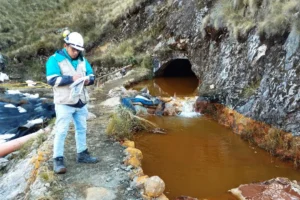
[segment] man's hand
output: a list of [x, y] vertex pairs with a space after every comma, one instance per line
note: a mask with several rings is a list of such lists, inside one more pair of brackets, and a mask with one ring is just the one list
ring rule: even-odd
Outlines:
[[75, 81], [80, 78], [81, 78], [81, 75], [80, 74], [76, 74], [72, 77], [73, 81]]
[[90, 81], [89, 80], [85, 80], [84, 85], [88, 85]]

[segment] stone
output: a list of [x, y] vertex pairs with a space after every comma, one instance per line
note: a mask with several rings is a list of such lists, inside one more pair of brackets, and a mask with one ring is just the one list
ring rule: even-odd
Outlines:
[[169, 116], [173, 116], [177, 115], [176, 111], [176, 107], [174, 106], [172, 102], [167, 103], [165, 104], [165, 108], [163, 112], [164, 115]]
[[135, 144], [134, 141], [126, 140], [122, 143], [122, 146], [126, 147], [130, 147], [135, 148]]
[[163, 194], [163, 193], [165, 189], [165, 184], [163, 180], [160, 177], [156, 176], [152, 176], [146, 180], [144, 184], [145, 194], [150, 197], [158, 197]]
[[114, 106], [120, 105], [120, 97], [114, 97], [110, 98], [106, 100], [105, 101], [100, 103], [101, 106], [116, 107]]
[[141, 167], [141, 161], [135, 157], [132, 157], [130, 158], [126, 160], [125, 160], [124, 164], [127, 165], [131, 165], [135, 168]]
[[124, 150], [124, 153], [130, 156], [131, 157], [135, 157], [140, 160], [144, 159], [143, 158], [143, 155], [141, 151], [138, 149], [130, 147], [128, 147], [128, 148]]
[[88, 109], [92, 109], [95, 108], [95, 105], [87, 104]]
[[88, 188], [86, 191], [86, 200], [100, 200], [98, 199], [105, 200], [112, 200], [116, 198], [116, 196], [113, 191], [110, 190], [106, 188], [98, 187], [91, 187], [93, 188]]
[[4, 158], [0, 158], [0, 170], [4, 169], [8, 164], [8, 159]]
[[88, 112], [88, 115], [87, 120], [92, 120], [96, 118], [96, 115], [90, 112]]
[[197, 113], [198, 112], [203, 113], [205, 111], [209, 104], [210, 103], [209, 100], [205, 99], [207, 98], [199, 97], [196, 101], [195, 109]]
[[143, 175], [145, 176], [135, 177], [131, 184], [132, 187], [141, 188], [145, 187], [144, 186], [144, 184], [149, 177], [148, 175]]
[[48, 191], [48, 187], [46, 187], [44, 182], [42, 180], [38, 179], [30, 186], [30, 199], [38, 199], [38, 197], [45, 196]]
[[156, 200], [169, 200], [169, 198], [168, 198], [163, 194], [158, 197], [154, 199]]
[[241, 185], [237, 188], [235, 188], [228, 191], [231, 192], [231, 193], [240, 199], [257, 199], [258, 196], [260, 200], [261, 199], [300, 199], [300, 186], [296, 181], [296, 183], [286, 178], [279, 177], [277, 178], [271, 179], [267, 181], [257, 183], [245, 184]]
[[141, 195], [143, 200], [152, 200], [152, 198], [146, 195], [143, 194]]
[[144, 174], [143, 169], [140, 167], [137, 168], [132, 170], [129, 174], [129, 178], [132, 180], [136, 177], [143, 176]]
[[30, 158], [26, 158], [28, 159], [21, 160], [6, 173], [1, 177], [0, 182], [0, 186], [1, 190], [0, 195], [0, 199], [8, 199], [6, 200], [13, 199], [17, 199], [18, 194], [19, 195], [24, 194], [25, 191], [27, 187], [27, 180], [29, 179], [33, 169], [34, 169], [34, 165], [32, 163]]

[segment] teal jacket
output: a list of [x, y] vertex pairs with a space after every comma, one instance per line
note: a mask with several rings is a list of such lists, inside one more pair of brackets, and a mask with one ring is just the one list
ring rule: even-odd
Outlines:
[[90, 76], [90, 80], [89, 85], [95, 84], [94, 83], [94, 77], [92, 68], [89, 62], [80, 54], [76, 59], [72, 59], [68, 54], [65, 48], [60, 50], [56, 51], [55, 54], [50, 57], [46, 63], [46, 71], [47, 81], [49, 85], [54, 86], [55, 84], [58, 86], [62, 86], [72, 84], [73, 82], [72, 76], [68, 76], [62, 75], [58, 62], [60, 62], [65, 59], [67, 59], [71, 63], [75, 70], [76, 70], [78, 64], [78, 60], [81, 59], [81, 61], [85, 61], [86, 67], [86, 76]]

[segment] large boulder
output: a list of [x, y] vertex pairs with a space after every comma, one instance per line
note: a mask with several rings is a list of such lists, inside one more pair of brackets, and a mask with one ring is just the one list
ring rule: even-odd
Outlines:
[[256, 183], [247, 184], [241, 185], [237, 188], [236, 188], [229, 190], [231, 193], [240, 199], [249, 199], [253, 200], [270, 199], [280, 199], [284, 200], [293, 199], [300, 199], [300, 185], [295, 181], [290, 181], [289, 179], [285, 178], [278, 177], [267, 181]]
[[146, 180], [144, 184], [145, 194], [150, 197], [158, 197], [163, 194], [163, 193], [165, 189], [165, 184], [163, 180], [160, 177], [156, 176], [152, 176]]

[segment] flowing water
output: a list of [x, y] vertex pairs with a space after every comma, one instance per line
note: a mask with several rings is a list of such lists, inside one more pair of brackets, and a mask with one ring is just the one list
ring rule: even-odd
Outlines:
[[[266, 180], [277, 177], [286, 177], [292, 180], [300, 180], [300, 172], [292, 168], [292, 163], [285, 163], [271, 156], [266, 152], [256, 147], [253, 147], [243, 140], [229, 129], [202, 115], [197, 115], [190, 110], [190, 106], [187, 105], [187, 115], [172, 117], [167, 117], [151, 116], [147, 117], [150, 121], [155, 122], [158, 126], [167, 130], [167, 135], [151, 134], [139, 134], [135, 139], [137, 148], [143, 152], [143, 167], [144, 173], [150, 176], [157, 175], [161, 177], [166, 183], [166, 188], [165, 193], [171, 200], [178, 196], [185, 195], [200, 198], [223, 200], [236, 199], [226, 191], [242, 184]], [[150, 94], [157, 96], [162, 95], [192, 96], [196, 96], [197, 80], [190, 81], [190, 78], [160, 78], [149, 81], [145, 81], [134, 87], [134, 89], [139, 89], [146, 86], [150, 89]]]

